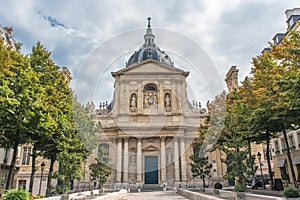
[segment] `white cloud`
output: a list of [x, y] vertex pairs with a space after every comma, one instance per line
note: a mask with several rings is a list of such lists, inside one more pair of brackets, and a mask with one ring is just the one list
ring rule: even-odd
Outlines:
[[[8, 0], [3, 0], [0, 9], [0, 23], [4, 26], [13, 26], [15, 38], [23, 44], [24, 53], [30, 52], [32, 46], [39, 40], [52, 52], [52, 57], [58, 65], [69, 67], [74, 77], [73, 87], [78, 87], [78, 96], [83, 103], [94, 100], [97, 106], [100, 101], [112, 99], [113, 79], [109, 73], [106, 74], [105, 78], [101, 78], [102, 83], [98, 83], [100, 73], [104, 70], [108, 72], [116, 70], [125, 65], [125, 61], [135, 49], [139, 48], [142, 44], [148, 16], [152, 16], [152, 27], [175, 31], [186, 36], [204, 50], [213, 62], [222, 79], [231, 65], [237, 65], [240, 70], [240, 80], [249, 72], [251, 64], [251, 58], [259, 54], [260, 52], [277, 32], [284, 32], [286, 28], [285, 9], [298, 7], [298, 0], [283, 1], [273, 0], [262, 1], [256, 0], [226, 0], [222, 1], [216, 0], [207, 1], [201, 0], [181, 1], [177, 0], [165, 1], [154, 0], [141, 2], [132, 0], [116, 1], [99, 1], [95, 0], [83, 1], [76, 0], [72, 1], [65, 1], [55, 0], [47, 2], [30, 0], [26, 1]], [[92, 54], [107, 41], [137, 29], [136, 35], [118, 43], [112, 48], [107, 48], [108, 52], [102, 51], [98, 52], [102, 56], [106, 56], [110, 68], [105, 69], [100, 65], [91, 64], [86, 69], [86, 57]], [[207, 95], [203, 95], [203, 86], [193, 80], [192, 75], [188, 80], [191, 88], [196, 94], [196, 99], [206, 102]], [[156, 39], [158, 46], [177, 54], [177, 49], [171, 49], [172, 45], [165, 42], [164, 37], [160, 38], [158, 30]], [[49, 16], [59, 22], [61, 26], [51, 27], [48, 21], [40, 16]], [[170, 57], [178, 62], [178, 66], [186, 64], [177, 57]], [[188, 52], [188, 49], [182, 49], [181, 53]], [[98, 56], [93, 62], [100, 61]], [[211, 76], [209, 73], [202, 76]]]

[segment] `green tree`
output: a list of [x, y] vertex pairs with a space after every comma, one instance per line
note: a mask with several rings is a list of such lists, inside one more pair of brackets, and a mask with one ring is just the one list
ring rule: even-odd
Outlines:
[[248, 147], [247, 149], [250, 133], [248, 125], [247, 117], [249, 113], [249, 109], [247, 105], [242, 101], [243, 98], [241, 94], [238, 89], [234, 89], [232, 92], [227, 95], [226, 104], [226, 115], [225, 119], [224, 128], [217, 145], [217, 148], [223, 151], [227, 155], [227, 159], [224, 161], [227, 166], [227, 171], [225, 177], [227, 179], [236, 179], [238, 185], [242, 185], [246, 182], [246, 177], [255, 173], [253, 166], [254, 164], [254, 158], [249, 151], [251, 151]]
[[12, 160], [7, 180], [6, 189], [10, 189], [12, 182], [12, 177], [15, 166], [18, 145], [29, 143], [30, 139], [29, 135], [36, 130], [41, 117], [40, 113], [36, 111], [42, 106], [42, 99], [40, 94], [42, 89], [39, 84], [39, 77], [30, 66], [29, 61], [27, 57], [15, 51], [8, 47], [3, 46], [1, 42], [0, 47], [1, 52], [0, 55], [1, 66], [2, 70], [0, 74], [1, 78], [0, 83], [1, 87], [0, 94], [0, 136], [1, 134], [0, 146], [7, 149], [12, 148], [13, 152]]
[[[271, 137], [273, 137], [277, 132], [282, 132], [285, 140], [285, 145], [287, 149], [287, 156], [294, 185], [296, 180], [295, 174], [290, 153], [286, 130], [295, 127], [292, 125], [299, 125], [299, 113], [300, 107], [298, 90], [300, 89], [299, 68], [299, 55], [300, 39], [299, 32], [298, 32], [288, 34], [288, 37], [285, 37], [281, 43], [277, 45], [272, 45], [272, 49], [271, 53], [265, 53], [253, 59], [254, 71], [252, 83], [253, 93], [255, 97], [254, 110], [252, 119], [253, 129], [258, 131], [266, 136], [267, 144], [268, 145]], [[261, 142], [261, 137], [257, 139]], [[269, 159], [268, 154], [267, 157]]]
[[205, 152], [203, 147], [201, 143], [194, 143], [193, 146], [193, 153], [190, 157], [191, 161], [192, 159], [191, 168], [192, 176], [195, 177], [200, 177], [200, 178], [202, 181], [203, 187], [203, 191], [205, 191], [205, 181], [206, 177], [209, 177], [210, 171], [212, 167], [212, 165], [209, 161], [207, 156], [205, 156]]
[[78, 102], [76, 98], [74, 98], [73, 103], [73, 114], [77, 132], [78, 132], [80, 138], [87, 150], [91, 153], [96, 147], [99, 142], [98, 134], [99, 134], [101, 130], [101, 126], [99, 122], [97, 120], [95, 115], [94, 104], [92, 103], [88, 103], [86, 107], [85, 107]]
[[77, 133], [78, 132], [66, 131], [62, 136], [58, 145], [58, 149], [61, 151], [57, 155], [57, 160], [59, 163], [59, 170], [53, 174], [58, 180], [57, 189], [59, 193], [64, 193], [70, 190], [72, 182], [76, 179], [80, 179], [83, 175], [83, 171], [81, 167], [81, 162], [87, 158], [88, 152], [81, 141]]
[[[52, 178], [54, 177], [58, 178], [58, 187], [62, 193], [70, 189], [70, 185], [74, 179], [79, 179], [82, 175], [80, 163], [87, 158], [87, 148], [83, 144], [79, 137], [79, 128], [75, 116], [79, 115], [85, 119], [89, 118], [85, 116], [86, 112], [80, 109], [76, 114], [74, 111], [74, 106], [79, 104], [73, 96], [73, 92], [69, 87], [61, 68], [55, 64], [51, 57], [51, 52], [44, 48], [40, 42], [38, 42], [32, 49], [32, 53], [29, 55], [31, 68], [39, 75], [39, 81], [43, 88], [41, 95], [43, 99], [43, 105], [39, 111], [42, 115], [39, 125], [35, 131], [30, 136], [32, 146], [33, 144], [32, 170], [30, 188], [32, 188], [33, 180], [36, 169], [35, 165], [37, 156], [41, 156], [50, 160], [50, 164], [47, 185], [46, 195], [49, 196], [52, 188], [51, 183]], [[55, 160], [59, 162], [59, 171], [54, 174], [53, 169]]]
[[111, 169], [109, 165], [109, 159], [110, 161], [108, 150], [109, 149], [104, 146], [101, 146], [99, 150], [98, 158], [95, 158], [96, 162], [91, 164], [89, 167], [90, 171], [91, 179], [91, 181], [98, 181], [98, 188], [100, 189], [102, 188], [104, 183], [107, 181], [108, 177], [111, 173]]
[[68, 86], [64, 76], [60, 67], [55, 64], [51, 57], [51, 52], [44, 48], [40, 42], [39, 42], [32, 48], [32, 52], [29, 56], [30, 58], [30, 65], [31, 67], [39, 77], [40, 84], [43, 89], [40, 93], [42, 97], [43, 101], [42, 107], [38, 110], [42, 117], [37, 128], [30, 136], [30, 142], [33, 146], [32, 161], [32, 170], [29, 191], [32, 191], [34, 176], [36, 169], [36, 157], [41, 156], [50, 159], [50, 166], [47, 185], [47, 195], [49, 195], [51, 186], [51, 182], [53, 171], [53, 166], [55, 161], [61, 150], [57, 148], [64, 137], [64, 134], [69, 131], [74, 131], [74, 125], [72, 109], [73, 97], [73, 93]]

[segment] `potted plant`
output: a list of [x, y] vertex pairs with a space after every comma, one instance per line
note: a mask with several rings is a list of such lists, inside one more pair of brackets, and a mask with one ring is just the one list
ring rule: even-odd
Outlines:
[[222, 184], [219, 182], [217, 182], [214, 184], [213, 195], [218, 196], [219, 194], [219, 189], [222, 189]]
[[292, 185], [287, 186], [285, 189], [284, 187], [283, 195], [288, 198], [298, 198], [300, 196], [299, 193], [298, 189], [294, 186]]
[[17, 200], [15, 199], [22, 200], [28, 200], [30, 197], [30, 193], [24, 190], [13, 189], [11, 190], [6, 191], [6, 192], [3, 197], [2, 200]]

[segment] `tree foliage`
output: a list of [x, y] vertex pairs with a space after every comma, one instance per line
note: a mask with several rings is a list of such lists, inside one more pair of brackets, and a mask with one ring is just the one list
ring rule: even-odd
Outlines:
[[74, 98], [73, 105], [73, 112], [76, 129], [78, 133], [80, 138], [87, 150], [91, 153], [96, 147], [99, 142], [98, 134], [101, 132], [101, 125], [97, 120], [95, 114], [95, 107], [93, 103], [88, 103], [86, 107], [85, 107], [78, 102], [76, 98]]
[[243, 97], [239, 90], [235, 89], [227, 95], [226, 104], [226, 114], [223, 132], [218, 143], [218, 148], [226, 154], [227, 159], [223, 161], [227, 164], [227, 170], [225, 178], [233, 180], [236, 179], [238, 184], [242, 186], [245, 182], [248, 175], [253, 175], [254, 171], [253, 167], [255, 158], [251, 155], [249, 147], [247, 148], [250, 135], [247, 116], [249, 115], [249, 109], [247, 105], [243, 102]]
[[[73, 180], [78, 178], [82, 175], [81, 162], [87, 157], [88, 153], [87, 148], [92, 148], [93, 145], [85, 146], [80, 138], [78, 133], [80, 128], [76, 126], [74, 114], [73, 105], [79, 105], [72, 91], [67, 84], [66, 79], [61, 68], [55, 64], [51, 58], [51, 54], [39, 41], [32, 49], [32, 53], [26, 56], [15, 51], [7, 45], [6, 47], [1, 39], [0, 48], [0, 120], [0, 148], [13, 148], [13, 157], [6, 185], [7, 189], [11, 188], [13, 170], [15, 167], [17, 151], [18, 146], [24, 144], [31, 144], [33, 147], [32, 176], [31, 174], [30, 188], [32, 188], [34, 174], [36, 170], [35, 163], [35, 157], [40, 156], [50, 160], [50, 166], [48, 178], [47, 191], [48, 196], [51, 188], [50, 184], [53, 174], [53, 166], [55, 161], [59, 162], [60, 170], [56, 174], [62, 184], [67, 185]], [[85, 116], [86, 123], [91, 127], [96, 129], [89, 129], [92, 134], [85, 137], [95, 139], [91, 137], [98, 129], [91, 117], [85, 112], [81, 114], [82, 110], [78, 110], [80, 117]]]
[[254, 165], [254, 157], [251, 155], [250, 142], [263, 143], [267, 144], [267, 157], [269, 172], [272, 175], [270, 160], [270, 139], [278, 136], [278, 133], [282, 132], [285, 140], [285, 145], [287, 149], [287, 156], [294, 184], [295, 182], [295, 174], [289, 148], [289, 143], [287, 137], [287, 130], [299, 127], [300, 105], [299, 95], [300, 87], [300, 33], [297, 31], [288, 33], [279, 44], [271, 45], [271, 51], [263, 53], [253, 59], [253, 72], [251, 77], [246, 77], [241, 86], [227, 95], [226, 100], [226, 112], [225, 125], [216, 147], [223, 151], [227, 156], [227, 171], [226, 178], [232, 178], [239, 177], [238, 180], [241, 185], [245, 179], [245, 176], [250, 173], [255, 173], [255, 169], [249, 167]]
[[194, 143], [193, 146], [193, 153], [190, 157], [191, 161], [192, 159], [191, 168], [192, 176], [194, 177], [198, 177], [202, 180], [203, 186], [203, 190], [205, 190], [205, 180], [208, 176], [209, 178], [210, 171], [212, 167], [212, 165], [213, 164], [209, 163], [209, 160], [207, 156], [205, 156], [205, 152], [202, 152], [202, 149], [203, 150], [201, 146], [203, 144], [199, 143]]
[[0, 44], [1, 54], [0, 52], [2, 70], [0, 73], [1, 80], [0, 81], [0, 136], [0, 147], [8, 149], [9, 148], [13, 149], [13, 156], [7, 180], [6, 189], [10, 189], [12, 182], [12, 174], [15, 167], [18, 146], [30, 142], [30, 136], [37, 128], [42, 116], [39, 110], [43, 102], [41, 94], [43, 89], [39, 83], [39, 77], [30, 66], [28, 57], [18, 53], [9, 47], [3, 46], [3, 40]]
[[110, 160], [109, 156], [108, 149], [103, 146], [101, 147], [100, 148], [98, 158], [95, 158], [96, 162], [91, 164], [89, 167], [90, 171], [91, 179], [91, 181], [98, 181], [98, 186], [100, 190], [102, 188], [104, 183], [107, 181], [108, 177], [111, 173], [111, 169], [109, 165], [109, 160]]

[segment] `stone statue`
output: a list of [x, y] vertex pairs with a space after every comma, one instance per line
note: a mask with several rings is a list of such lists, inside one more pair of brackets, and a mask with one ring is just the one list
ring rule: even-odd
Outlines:
[[168, 94], [166, 94], [165, 99], [165, 107], [170, 107], [171, 106], [171, 102], [170, 95]]
[[131, 97], [130, 104], [131, 107], [136, 107], [137, 103], [136, 102], [136, 96], [134, 93]]

